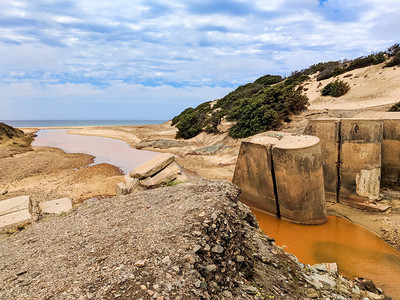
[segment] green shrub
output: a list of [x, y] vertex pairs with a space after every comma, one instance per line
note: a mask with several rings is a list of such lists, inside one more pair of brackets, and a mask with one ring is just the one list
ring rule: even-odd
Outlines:
[[388, 67], [400, 66], [400, 51], [396, 53], [384, 66], [385, 68]]
[[293, 86], [287, 86], [283, 83], [276, 86], [268, 87], [261, 91], [253, 98], [242, 99], [238, 105], [229, 112], [227, 119], [236, 123], [230, 130], [230, 135], [235, 138], [241, 138], [246, 137], [265, 131], [277, 128], [281, 123], [284, 118], [291, 114], [299, 112], [307, 108], [308, 98], [304, 95], [302, 95], [300, 90], [295, 90]]
[[393, 45], [388, 48], [386, 52], [387, 53], [389, 57], [395, 56], [396, 54], [400, 52], [400, 45], [397, 43]]
[[322, 96], [326, 96], [329, 95], [335, 97], [339, 97], [345, 94], [349, 91], [350, 87], [348, 83], [346, 83], [341, 80], [336, 80], [326, 85], [321, 92]]
[[264, 86], [264, 87], [267, 86], [275, 84], [280, 82], [284, 79], [279, 75], [272, 75], [268, 74], [261, 77], [254, 81], [255, 84], [260, 84]]
[[391, 112], [400, 112], [400, 102], [398, 102], [398, 103], [392, 106], [389, 110]]
[[333, 76], [333, 70], [341, 64], [337, 61], [332, 61], [324, 64], [324, 67], [322, 71], [318, 74], [317, 79], [318, 81], [323, 80], [329, 78]]

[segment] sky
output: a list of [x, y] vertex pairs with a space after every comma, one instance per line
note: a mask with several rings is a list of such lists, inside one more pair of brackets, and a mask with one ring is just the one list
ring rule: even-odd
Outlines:
[[383, 50], [399, 41], [398, 28], [400, 17], [400, 2], [395, 0], [193, 0], [33, 0], [0, 0], [0, 120], [21, 119], [170, 119], [188, 107], [194, 107], [203, 102], [220, 98], [240, 85], [250, 82], [265, 74], [278, 74], [284, 76], [318, 62], [356, 57]]

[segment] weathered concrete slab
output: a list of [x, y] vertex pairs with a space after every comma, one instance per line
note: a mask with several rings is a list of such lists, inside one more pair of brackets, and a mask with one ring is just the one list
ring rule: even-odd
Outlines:
[[70, 198], [60, 198], [62, 199], [57, 199], [49, 201], [41, 202], [39, 204], [40, 210], [41, 208], [42, 213], [55, 214], [60, 214], [66, 212], [67, 212], [72, 209], [72, 202]]
[[265, 132], [242, 141], [235, 170], [233, 182], [242, 189], [241, 201], [255, 208], [280, 217], [291, 222], [305, 224], [320, 224], [326, 222], [325, 194], [324, 189], [321, 153], [318, 137], [278, 132]]
[[359, 119], [343, 119], [341, 122], [341, 136], [340, 159], [341, 163], [340, 170], [340, 202], [344, 198], [349, 201], [355, 201], [362, 202], [379, 198], [381, 165], [381, 151], [383, 136], [383, 121], [379, 120]]
[[126, 190], [127, 188], [128, 193], [131, 193], [139, 184], [139, 180], [136, 178], [131, 178], [129, 174], [125, 174], [127, 175], [124, 175]]
[[347, 205], [361, 209], [366, 211], [379, 212], [383, 212], [392, 207], [388, 205], [387, 204], [373, 203], [367, 201], [363, 202], [350, 201], [346, 199], [343, 199], [342, 203]]
[[0, 216], [0, 228], [9, 226], [14, 225], [28, 221], [31, 219], [31, 215], [27, 209], [17, 211], [13, 212], [3, 215]]
[[117, 197], [123, 195], [127, 195], [129, 193], [127, 187], [125, 183], [121, 182], [116, 184], [116, 195]]
[[304, 134], [318, 137], [320, 139], [322, 163], [323, 167], [325, 191], [327, 198], [336, 201], [338, 197], [338, 159], [340, 128], [340, 119], [314, 119], [309, 121], [305, 130]]
[[181, 170], [177, 163], [173, 162], [170, 164], [162, 170], [154, 175], [154, 176], [146, 178], [142, 180], [140, 180], [140, 184], [145, 187], [148, 188], [153, 188], [161, 186], [168, 183], [169, 182], [174, 180], [181, 174]]
[[153, 175], [161, 170], [174, 161], [175, 159], [174, 155], [167, 153], [162, 153], [151, 159], [147, 161], [130, 172], [129, 175], [134, 178], [142, 179]]
[[29, 196], [21, 196], [19, 197], [12, 198], [1, 201], [0, 202], [0, 216], [25, 209], [27, 209], [29, 205]]

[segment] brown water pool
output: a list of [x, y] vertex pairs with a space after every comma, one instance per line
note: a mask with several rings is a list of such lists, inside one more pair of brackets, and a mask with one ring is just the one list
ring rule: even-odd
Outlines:
[[400, 299], [400, 253], [383, 241], [373, 233], [344, 219], [329, 215], [327, 224], [313, 226], [299, 225], [286, 222], [258, 211], [253, 210], [261, 229], [269, 236], [275, 239], [277, 245], [285, 248], [285, 251], [294, 254], [302, 262], [308, 264], [313, 264], [325, 262], [336, 262], [340, 273], [349, 277], [364, 277], [372, 280], [389, 295], [395, 299]]

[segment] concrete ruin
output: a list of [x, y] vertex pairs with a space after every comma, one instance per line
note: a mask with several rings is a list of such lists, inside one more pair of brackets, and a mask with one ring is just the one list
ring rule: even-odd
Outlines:
[[174, 155], [167, 153], [162, 153], [147, 161], [133, 170], [128, 174], [124, 176], [125, 182], [121, 182], [116, 185], [116, 194], [117, 196], [130, 194], [131, 192], [160, 187], [168, 184], [172, 182], [183, 182], [188, 180], [188, 178], [179, 165], [175, 161]]
[[242, 141], [234, 174], [233, 182], [241, 188], [242, 192], [240, 197], [241, 201], [254, 208], [294, 223], [307, 224], [321, 224], [326, 222], [326, 212], [321, 151], [318, 137], [278, 132], [266, 132], [249, 138]]
[[39, 201], [39, 206], [42, 213], [51, 214], [61, 214], [67, 212], [72, 209], [72, 202], [70, 198], [64, 197], [66, 198], [62, 198], [48, 201], [40, 202]]
[[362, 203], [366, 203], [380, 198], [380, 187], [399, 188], [400, 184], [400, 116], [390, 113], [369, 112], [361, 114], [351, 119], [317, 119], [309, 121], [304, 133], [319, 137], [321, 141], [322, 156], [325, 180], [325, 188], [328, 198], [333, 199], [339, 202], [359, 207]]
[[22, 196], [18, 197], [12, 198], [0, 201], [0, 228], [13, 227], [26, 223], [29, 221], [37, 221], [41, 218], [42, 214], [60, 214], [68, 211], [72, 209], [72, 202], [70, 198], [64, 198], [47, 201], [43, 202], [39, 202], [33, 199], [28, 196]]
[[11, 198], [0, 202], [0, 228], [16, 225], [29, 221], [31, 219], [31, 215], [28, 208], [30, 199], [29, 196], [21, 196], [19, 197]]
[[355, 116], [357, 118], [367, 118], [381, 120], [383, 121], [383, 132], [382, 147], [381, 151], [382, 153], [381, 176], [381, 186], [383, 187], [400, 190], [400, 113], [396, 112], [363, 112]]

